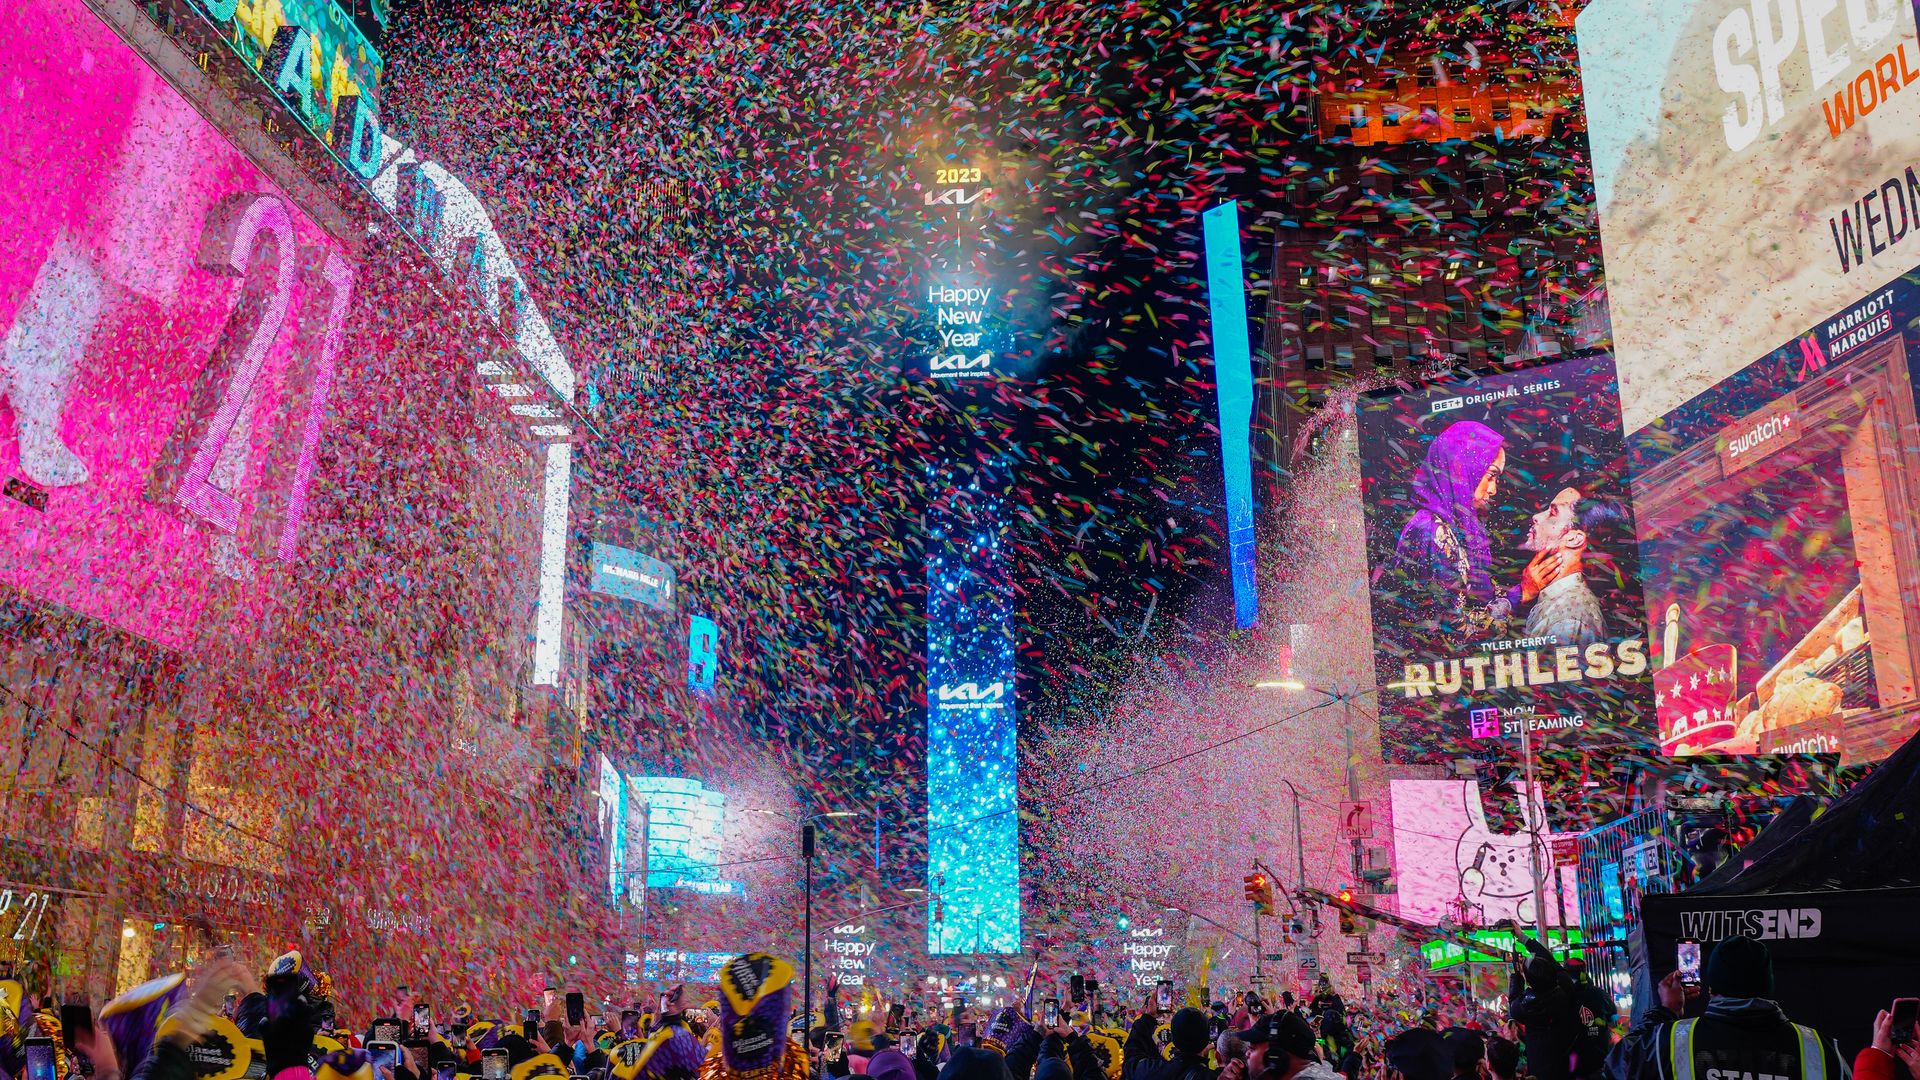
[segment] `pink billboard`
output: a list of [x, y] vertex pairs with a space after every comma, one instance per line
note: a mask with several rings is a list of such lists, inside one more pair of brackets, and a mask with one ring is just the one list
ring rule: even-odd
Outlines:
[[79, 0], [30, 0], [0, 8], [0, 143], [11, 151], [0, 165], [0, 473], [0, 582], [173, 647], [249, 639], [297, 554], [342, 331], [353, 298], [354, 268], [339, 248]]
[[[1400, 915], [1434, 925], [1445, 919], [1487, 928], [1509, 918], [1530, 926], [1537, 923], [1530, 846], [1534, 846], [1543, 882], [1544, 920], [1548, 926], [1578, 926], [1577, 868], [1555, 865], [1553, 840], [1562, 836], [1544, 831], [1545, 814], [1537, 787], [1532, 798], [1521, 800], [1522, 831], [1502, 834], [1490, 826], [1477, 781], [1394, 779], [1390, 781], [1395, 871]], [[1537, 845], [1529, 845], [1527, 822], [1542, 822]]]

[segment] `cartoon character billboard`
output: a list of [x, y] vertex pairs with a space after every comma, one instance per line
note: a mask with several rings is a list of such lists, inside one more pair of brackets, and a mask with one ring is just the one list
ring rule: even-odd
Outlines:
[[1607, 724], [1636, 724], [1644, 713], [1648, 670], [1636, 549], [1611, 361], [1598, 353], [1516, 373], [1369, 394], [1359, 403], [1358, 430], [1383, 747], [1390, 761], [1432, 760], [1470, 747], [1475, 739], [1518, 735], [1520, 731], [1588, 733]]
[[1547, 926], [1579, 926], [1576, 867], [1554, 867], [1551, 842], [1559, 835], [1545, 832], [1545, 817], [1538, 787], [1519, 802], [1522, 831], [1510, 834], [1496, 833], [1490, 828], [1477, 782], [1466, 780], [1417, 780], [1391, 779], [1394, 856], [1400, 916], [1435, 924], [1445, 919], [1487, 928], [1507, 919], [1533, 925], [1537, 911], [1527, 829], [1538, 822], [1540, 830], [1534, 852], [1542, 879], [1541, 894]]

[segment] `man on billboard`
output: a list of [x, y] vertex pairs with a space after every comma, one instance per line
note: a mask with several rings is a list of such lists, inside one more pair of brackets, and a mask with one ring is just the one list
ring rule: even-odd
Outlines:
[[1533, 639], [1549, 639], [1557, 644], [1583, 647], [1609, 637], [1601, 604], [1585, 579], [1585, 561], [1589, 550], [1597, 551], [1596, 559], [1608, 559], [1611, 540], [1624, 540], [1625, 512], [1610, 502], [1586, 498], [1578, 488], [1562, 488], [1545, 508], [1534, 514], [1521, 548], [1535, 553], [1523, 572], [1521, 583], [1514, 591], [1526, 609], [1524, 636]]
[[1480, 514], [1493, 502], [1506, 461], [1503, 435], [1474, 420], [1449, 425], [1431, 442], [1413, 480], [1412, 495], [1416, 508], [1400, 530], [1391, 562], [1384, 568], [1407, 603], [1414, 624], [1450, 636], [1471, 635], [1493, 620], [1492, 546]]

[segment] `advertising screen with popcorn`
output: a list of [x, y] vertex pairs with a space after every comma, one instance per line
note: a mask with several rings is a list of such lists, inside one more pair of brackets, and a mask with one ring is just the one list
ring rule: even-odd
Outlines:
[[1919, 349], [1920, 277], [1910, 274], [1861, 298], [1629, 438], [1661, 748], [1671, 755], [1842, 753], [1850, 760], [1878, 760], [1913, 731], [1920, 614], [1920, 550], [1915, 531], [1920, 489], [1911, 464], [1920, 453], [1910, 361]]

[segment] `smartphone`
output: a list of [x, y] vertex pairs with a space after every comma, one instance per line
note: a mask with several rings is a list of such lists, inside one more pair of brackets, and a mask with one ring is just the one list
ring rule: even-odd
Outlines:
[[1159, 1009], [1163, 1011], [1170, 1009], [1173, 1001], [1173, 985], [1171, 980], [1163, 979], [1158, 980], [1156, 998]]
[[86, 1003], [61, 1005], [60, 1017], [62, 1036], [70, 1050], [75, 1048], [77, 1036], [82, 1032], [91, 1033], [93, 1029], [93, 1020], [90, 1008]]
[[1701, 947], [1699, 941], [1681, 940], [1676, 945], [1676, 954], [1677, 968], [1683, 986], [1696, 987], [1701, 984]]
[[369, 1043], [378, 1042], [399, 1043], [403, 1034], [403, 1023], [397, 1018], [378, 1018], [372, 1022], [369, 1039]]
[[586, 1016], [584, 996], [581, 992], [571, 991], [565, 995], [565, 1013], [568, 1023], [572, 1025], [579, 1025], [585, 1022]]
[[844, 1033], [836, 1030], [829, 1030], [825, 1035], [824, 1048], [827, 1054], [832, 1057], [837, 1057], [844, 1043]]
[[1043, 1004], [1043, 1025], [1049, 1028], [1057, 1026], [1059, 1022], [1060, 1008], [1059, 998], [1046, 998]]
[[457, 1067], [455, 1063], [448, 1061], [444, 1061], [434, 1066], [434, 1080], [454, 1080]]
[[637, 1037], [641, 1013], [633, 1009], [623, 1009], [620, 1014], [620, 1033], [623, 1038], [632, 1038]]
[[1891, 1008], [1892, 1020], [1891, 1039], [1896, 1044], [1905, 1044], [1914, 1041], [1914, 1030], [1916, 1022], [1920, 1022], [1920, 998], [1908, 997], [1895, 999]]
[[212, 950], [212, 957], [215, 959], [230, 959], [234, 957], [235, 953], [234, 947], [228, 943], [215, 946]]
[[1085, 981], [1085, 989], [1089, 997], [1097, 1000], [1099, 993], [1100, 985], [1097, 979], [1088, 977]]
[[483, 1050], [481, 1057], [481, 1080], [507, 1080], [509, 1073], [509, 1050], [502, 1047], [492, 1047]]
[[396, 1041], [375, 1039], [368, 1042], [365, 1048], [370, 1063], [377, 1069], [384, 1067], [390, 1070], [396, 1067], [401, 1061], [401, 1048]]
[[1071, 1003], [1079, 1005], [1085, 1002], [1086, 996], [1086, 981], [1081, 973], [1073, 973], [1070, 978], [1069, 990]]
[[423, 1003], [413, 1006], [413, 1027], [417, 1032], [426, 1033], [431, 1031], [433, 1023], [431, 1005]]
[[55, 1080], [56, 1069], [54, 1044], [52, 1039], [42, 1036], [34, 1036], [25, 1040], [25, 1080]]

